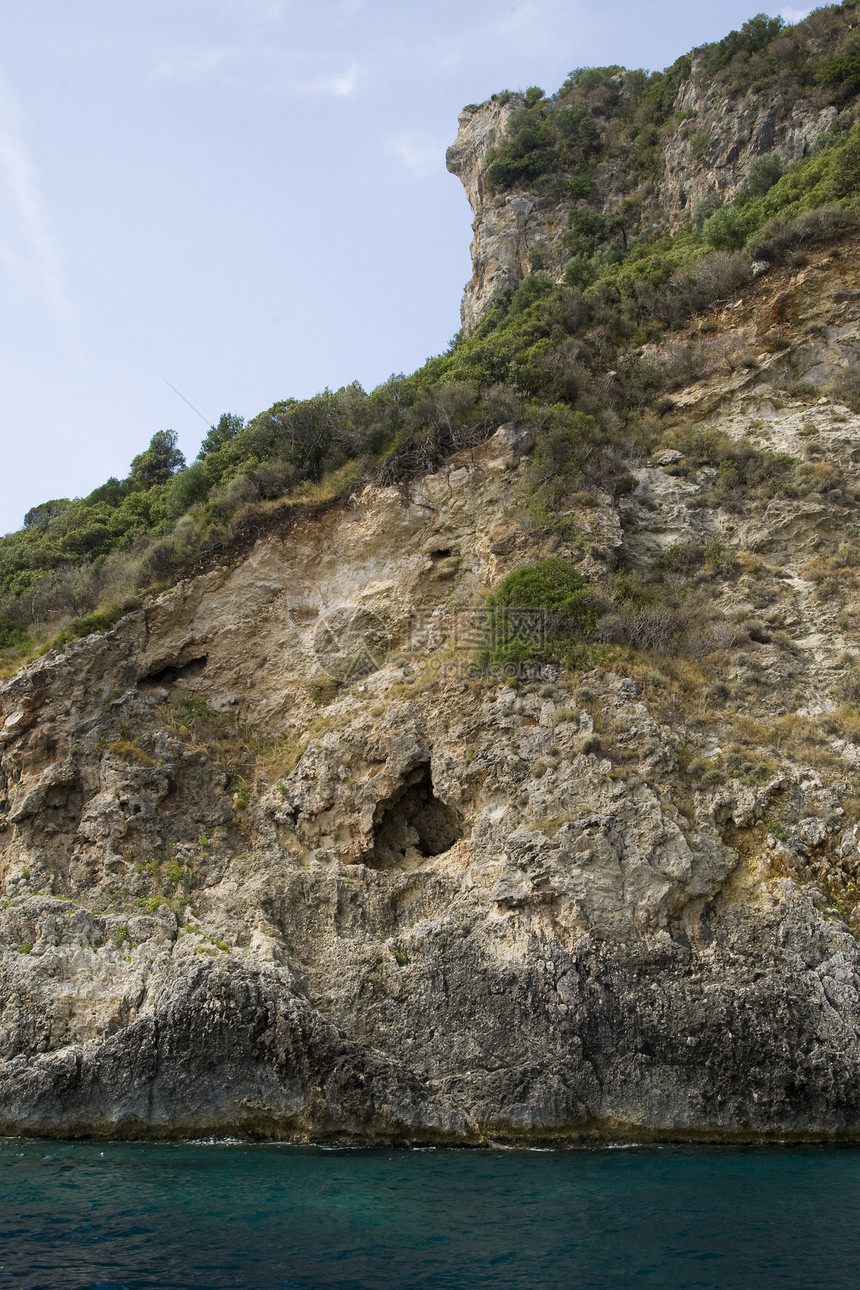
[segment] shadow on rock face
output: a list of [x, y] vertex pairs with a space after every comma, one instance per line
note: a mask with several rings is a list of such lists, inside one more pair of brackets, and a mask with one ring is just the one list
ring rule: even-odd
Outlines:
[[140, 679], [139, 684], [143, 686], [157, 685], [156, 686], [173, 684], [178, 681], [190, 679], [200, 675], [206, 669], [207, 660], [206, 654], [183, 661], [168, 661], [156, 666]]
[[362, 859], [368, 867], [382, 870], [414, 867], [421, 859], [438, 855], [448, 850], [461, 836], [460, 822], [456, 813], [434, 795], [430, 764], [423, 763], [407, 774], [396, 791], [377, 805], [374, 817], [374, 846]]

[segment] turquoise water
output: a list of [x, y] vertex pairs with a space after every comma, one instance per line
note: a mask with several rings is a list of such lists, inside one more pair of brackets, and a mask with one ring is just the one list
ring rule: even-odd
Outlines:
[[0, 1139], [0, 1286], [78, 1290], [221, 1288], [324, 1290], [545, 1290], [619, 1287], [728, 1288], [732, 1290], [860, 1286], [860, 1149], [647, 1148], [559, 1152], [393, 1151], [301, 1149], [272, 1145], [51, 1143]]

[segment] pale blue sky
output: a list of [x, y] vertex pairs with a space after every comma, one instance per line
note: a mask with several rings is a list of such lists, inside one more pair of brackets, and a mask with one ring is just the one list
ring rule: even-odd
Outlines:
[[[694, 44], [718, 38], [756, 12], [745, 0], [716, 0], [704, 7], [680, 0], [443, 0], [317, 0], [6, 0], [0, 0], [0, 435], [0, 532], [18, 526], [27, 507], [51, 497], [84, 494], [112, 474], [121, 475], [155, 430], [174, 427], [190, 460], [207, 428], [164, 382], [170, 381], [211, 422], [226, 410], [250, 417], [281, 397], [301, 397], [357, 379], [367, 388], [445, 348], [459, 324], [459, 300], [469, 269], [470, 213], [459, 182], [444, 171], [444, 155], [462, 107], [500, 90], [538, 84], [552, 92], [575, 66], [611, 63], [661, 69]], [[791, 19], [809, 10], [782, 10]]]

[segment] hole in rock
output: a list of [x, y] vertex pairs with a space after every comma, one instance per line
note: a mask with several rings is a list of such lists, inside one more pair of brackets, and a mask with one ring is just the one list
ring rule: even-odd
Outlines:
[[442, 548], [431, 551], [431, 560], [435, 562], [449, 558], [453, 553], [452, 548]]
[[171, 663], [158, 667], [143, 677], [141, 683], [161, 685], [172, 684], [178, 680], [192, 678], [203, 672], [207, 662], [207, 654], [191, 659], [184, 663]]
[[375, 869], [409, 868], [420, 863], [421, 859], [438, 855], [448, 850], [461, 836], [460, 823], [457, 813], [436, 797], [433, 790], [430, 763], [424, 763], [408, 773], [396, 791], [377, 805], [374, 816], [374, 845], [364, 858], [364, 863]]

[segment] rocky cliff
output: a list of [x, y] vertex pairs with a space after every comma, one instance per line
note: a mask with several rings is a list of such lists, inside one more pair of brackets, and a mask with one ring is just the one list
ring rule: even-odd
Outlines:
[[[0, 1133], [165, 1135], [235, 1132], [298, 1139], [549, 1142], [631, 1137], [726, 1138], [855, 1136], [860, 1130], [860, 958], [854, 914], [860, 857], [856, 727], [844, 706], [855, 680], [860, 416], [821, 390], [857, 360], [860, 330], [857, 242], [815, 249], [805, 266], [776, 269], [651, 349], [651, 357], [687, 372], [663, 410], [658, 447], [633, 465], [630, 491], [572, 499], [573, 528], [552, 531], [529, 520], [522, 491], [532, 437], [512, 423], [405, 487], [369, 486], [350, 502], [299, 508], [243, 551], [222, 555], [105, 631], [35, 661], [0, 688], [0, 881]], [[709, 681], [695, 660], [608, 650], [604, 667], [480, 663], [483, 596], [514, 568], [554, 553], [594, 580], [614, 569], [646, 570], [689, 550], [709, 550], [725, 573], [713, 579], [701, 565], [702, 633], [719, 634], [720, 679]], [[805, 463], [818, 482], [800, 498], [760, 494], [741, 505], [713, 492], [717, 468], [698, 465], [681, 432], [691, 426]]]
[[[856, 52], [854, 7], [818, 9], [796, 28], [784, 29], [751, 55], [743, 48], [717, 56], [729, 40], [694, 51], [664, 75], [663, 106], [648, 102], [642, 74], [618, 67], [575, 73], [554, 99], [536, 98], [542, 91], [499, 95], [480, 105], [469, 105], [460, 116], [458, 136], [447, 154], [448, 169], [461, 179], [474, 215], [473, 275], [464, 292], [461, 314], [464, 333], [470, 334], [492, 305], [507, 297], [535, 269], [560, 282], [571, 254], [565, 235], [576, 211], [595, 211], [608, 220], [608, 232], [627, 240], [627, 232], [676, 232], [697, 215], [746, 193], [755, 162], [767, 157], [780, 173], [811, 155], [823, 139], [850, 128], [860, 117], [856, 78], [832, 90], [828, 88]], [[573, 186], [539, 160], [547, 150], [546, 125], [574, 111], [585, 112], [594, 134], [589, 149], [569, 152], [561, 174], [574, 177]], [[520, 166], [523, 177], [494, 182], [487, 166], [511, 144], [511, 127], [527, 108], [545, 118], [530, 121], [512, 147], [517, 161], [536, 160]]]
[[[662, 142], [662, 181], [644, 183], [638, 193], [644, 218], [652, 229], [677, 230], [699, 205], [715, 195], [729, 200], [743, 190], [750, 166], [757, 157], [776, 153], [789, 166], [809, 155], [817, 139], [831, 129], [838, 109], [803, 99], [764, 104], [754, 95], [737, 103], [715, 86], [704, 87], [693, 77], [679, 93], [676, 106], [680, 124]], [[460, 115], [458, 136], [447, 152], [447, 168], [462, 181], [474, 215], [472, 252], [473, 274], [465, 289], [461, 309], [463, 329], [468, 335], [499, 297], [520, 285], [536, 261], [554, 281], [561, 281], [570, 255], [563, 241], [573, 203], [524, 187], [501, 193], [486, 185], [486, 158], [502, 144], [511, 115], [524, 104], [521, 95], [469, 107]], [[610, 167], [602, 207], [610, 212], [622, 198], [613, 186]]]

